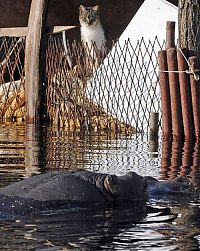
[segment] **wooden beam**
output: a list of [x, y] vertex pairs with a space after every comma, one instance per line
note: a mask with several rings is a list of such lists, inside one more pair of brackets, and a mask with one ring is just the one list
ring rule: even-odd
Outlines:
[[[0, 28], [0, 37], [8, 36], [9, 37], [23, 37], [27, 36], [28, 32], [28, 27], [12, 27], [10, 28]], [[46, 32], [47, 33], [55, 33], [53, 34], [59, 33], [63, 31], [68, 30], [75, 28], [77, 27], [75, 26], [55, 26], [51, 27], [47, 27]]]
[[76, 26], [54, 26], [53, 29], [53, 33], [59, 33], [63, 31], [72, 29], [78, 27]]
[[32, 0], [31, 5], [28, 24], [28, 31], [26, 40], [25, 53], [25, 80], [26, 102], [27, 114], [26, 118], [28, 123], [35, 123], [39, 121], [40, 115], [41, 97], [39, 93], [42, 84], [41, 75], [41, 67], [40, 62], [41, 64], [40, 56], [41, 50], [42, 34], [45, 29], [46, 13], [48, 5], [48, 0]]
[[26, 36], [28, 31], [27, 27], [13, 27], [11, 28], [0, 28], [0, 37], [6, 36], [11, 37], [24, 37]]

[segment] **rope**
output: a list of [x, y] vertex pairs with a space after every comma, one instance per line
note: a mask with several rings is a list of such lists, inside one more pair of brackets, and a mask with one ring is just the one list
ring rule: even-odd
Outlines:
[[193, 74], [195, 80], [198, 81], [200, 78], [199, 74], [198, 74], [200, 71], [200, 69], [193, 70], [193, 66], [192, 68], [189, 62], [182, 51], [181, 48], [176, 48], [180, 51], [184, 58], [187, 63], [187, 64], [189, 68], [189, 70], [182, 71], [174, 70], [159, 70], [159, 72], [168, 73], [180, 73]]
[[189, 69], [186, 73], [191, 74], [193, 74], [195, 80], [198, 81], [199, 79], [199, 74], [197, 74], [195, 73], [200, 71], [199, 69], [193, 70], [193, 66], [192, 68], [188, 60], [181, 49], [181, 48], [178, 47], [179, 52], [180, 51], [188, 65]]
[[166, 70], [159, 70], [159, 72], [168, 73], [172, 73], [170, 72], [177, 73], [181, 73], [194, 74], [194, 76], [196, 72], [200, 72], [200, 69], [197, 69], [194, 71], [187, 70], [183, 71], [176, 71], [170, 70], [172, 71]]

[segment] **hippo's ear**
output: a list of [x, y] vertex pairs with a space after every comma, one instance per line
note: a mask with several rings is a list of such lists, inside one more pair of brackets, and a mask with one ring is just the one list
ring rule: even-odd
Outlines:
[[115, 175], [107, 175], [105, 179], [104, 180], [104, 184], [105, 190], [113, 195], [119, 195], [120, 193], [120, 184], [117, 176]]

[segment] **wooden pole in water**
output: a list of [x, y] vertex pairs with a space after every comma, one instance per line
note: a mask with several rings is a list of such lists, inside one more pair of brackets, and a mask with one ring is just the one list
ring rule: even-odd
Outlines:
[[186, 72], [187, 69], [188, 71], [188, 65], [186, 59], [186, 50], [182, 49], [177, 49], [177, 58], [178, 62], [179, 78], [180, 88], [181, 104], [182, 108], [183, 124], [185, 139], [186, 141], [190, 141], [193, 139], [194, 133], [194, 127], [193, 118], [192, 107], [191, 98], [190, 85], [189, 76]]
[[180, 90], [179, 81], [177, 71], [178, 71], [178, 67], [176, 49], [174, 48], [169, 48], [167, 51], [167, 58], [168, 66], [169, 74], [168, 72], [169, 77], [170, 93], [171, 104], [172, 120], [172, 124], [173, 140], [180, 140], [182, 137], [183, 130], [182, 125], [182, 113], [181, 109]]
[[150, 114], [149, 123], [149, 152], [152, 152], [151, 157], [156, 156], [157, 158], [158, 146], [158, 139], [159, 123], [159, 113], [155, 112], [151, 112]]
[[31, 5], [28, 23], [28, 33], [26, 38], [25, 57], [25, 81], [26, 101], [26, 105], [27, 113], [26, 117], [27, 123], [35, 123], [39, 121], [40, 116], [41, 96], [39, 95], [42, 83], [41, 77], [40, 52], [41, 51], [42, 35], [44, 31], [48, 4], [48, 0], [32, 0]]
[[161, 94], [161, 103], [162, 123], [162, 138], [165, 139], [169, 139], [170, 136], [171, 138], [172, 128], [172, 124], [170, 99], [170, 95], [169, 82], [168, 74], [167, 69], [168, 71], [167, 60], [166, 51], [164, 50], [162, 50], [158, 52], [159, 72], [159, 79]]
[[159, 113], [153, 112], [152, 112], [151, 111], [149, 121], [150, 137], [158, 137], [159, 123]]
[[194, 124], [196, 140], [200, 138], [200, 88], [199, 73], [199, 71], [197, 75], [195, 72], [196, 69], [199, 69], [199, 65], [198, 58], [195, 56], [188, 58], [191, 73], [190, 76], [191, 93], [192, 99], [192, 104], [193, 110]]

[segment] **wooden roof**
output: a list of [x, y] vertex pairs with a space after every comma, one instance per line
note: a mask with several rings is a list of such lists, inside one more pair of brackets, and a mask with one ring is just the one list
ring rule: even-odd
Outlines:
[[[49, 0], [49, 6], [47, 20], [47, 26], [62, 25], [66, 25], [73, 26], [79, 25], [78, 16], [78, 9], [80, 4], [87, 6], [93, 6], [97, 4], [101, 6], [101, 19], [104, 26], [107, 31], [110, 35], [110, 38], [113, 39], [117, 38], [123, 31], [144, 1], [145, 0], [125, 0], [127, 1], [119, 0]], [[0, 27], [16, 27], [27, 26], [30, 6], [32, 0], [0, 0], [0, 7], [1, 11], [0, 20]], [[177, 5], [178, 0], [170, 0], [171, 3]]]

